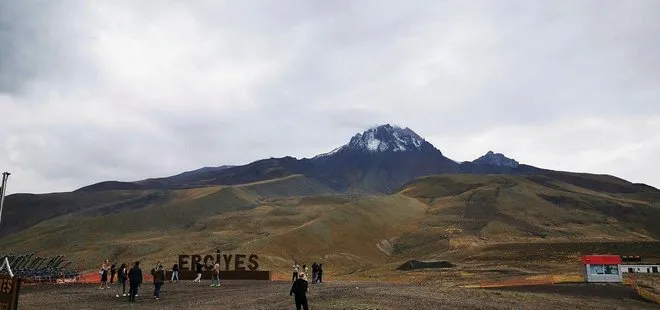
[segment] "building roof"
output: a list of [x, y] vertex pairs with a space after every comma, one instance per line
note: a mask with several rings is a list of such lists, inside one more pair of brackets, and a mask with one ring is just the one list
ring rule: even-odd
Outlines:
[[622, 260], [620, 256], [616, 255], [586, 255], [581, 258], [583, 264], [621, 264]]

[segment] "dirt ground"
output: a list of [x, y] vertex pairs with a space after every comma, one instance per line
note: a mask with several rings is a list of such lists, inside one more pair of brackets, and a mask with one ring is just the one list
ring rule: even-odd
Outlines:
[[[660, 309], [660, 305], [649, 303], [635, 299], [630, 288], [617, 285], [596, 285], [578, 284], [494, 289], [464, 288], [448, 286], [354, 282], [311, 284], [308, 296], [310, 309], [579, 309]], [[153, 283], [143, 283], [137, 303], [131, 305], [125, 297], [115, 298], [116, 287], [106, 290], [99, 290], [97, 286], [90, 284], [70, 284], [62, 285], [52, 284], [30, 285], [22, 288], [19, 303], [21, 309], [189, 309], [295, 309], [293, 298], [289, 294], [290, 283], [278, 281], [224, 281], [221, 287], [210, 287], [208, 283], [199, 284], [186, 281], [178, 283], [164, 283], [160, 300], [153, 300]]]

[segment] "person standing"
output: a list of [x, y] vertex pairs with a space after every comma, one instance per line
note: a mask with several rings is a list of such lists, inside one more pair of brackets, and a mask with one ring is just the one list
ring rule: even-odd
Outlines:
[[303, 264], [302, 268], [302, 272], [306, 275], [309, 274], [308, 270], [309, 268], [305, 265], [307, 264]]
[[136, 261], [134, 265], [130, 270], [128, 273], [128, 277], [130, 282], [129, 297], [129, 301], [131, 302], [135, 302], [135, 297], [137, 296], [139, 285], [142, 283], [143, 279], [142, 271], [139, 266], [139, 261]]
[[312, 284], [316, 284], [318, 280], [318, 265], [315, 261], [312, 265]]
[[290, 291], [290, 296], [295, 294], [295, 304], [297, 310], [301, 310], [301, 306], [304, 310], [308, 310], [308, 302], [306, 296], [307, 291], [308, 293], [308, 284], [305, 272], [301, 272], [299, 277], [293, 284]]
[[161, 288], [165, 280], [165, 271], [163, 266], [159, 263], [157, 267], [152, 270], [153, 279], [154, 283], [154, 297], [157, 301], [159, 299], [160, 295]]
[[118, 288], [118, 292], [116, 296], [118, 298], [120, 297], [120, 293], [123, 297], [127, 296], [126, 292], [125, 291], [125, 284], [127, 280], [128, 275], [127, 272], [127, 266], [125, 263], [121, 263], [123, 264], [119, 267], [117, 274], [117, 280], [118, 280], [117, 284]]
[[213, 268], [212, 275], [212, 284], [209, 286], [216, 287], [220, 286], [220, 280], [219, 276], [220, 270], [220, 265], [217, 263], [216, 263]]
[[296, 261], [294, 261], [293, 265], [293, 269], [292, 282], [294, 282], [298, 279], [299, 267]]
[[202, 271], [203, 265], [199, 262], [197, 262], [196, 265], [196, 269], [197, 277], [193, 282], [201, 283]]
[[101, 268], [99, 272], [101, 277], [100, 286], [99, 288], [102, 289], [109, 288], [107, 282], [108, 273], [109, 265], [108, 266], [109, 262], [108, 260], [105, 260], [101, 267]]
[[178, 274], [179, 272], [179, 268], [178, 263], [175, 263], [172, 268], [172, 274], [170, 282], [174, 282], [179, 280]]
[[323, 281], [322, 282], [323, 269], [322, 264], [323, 263], [319, 264], [318, 269], [318, 283], [322, 283]]
[[116, 262], [112, 264], [110, 268], [110, 284], [112, 284], [114, 283], [114, 279], [116, 272]]

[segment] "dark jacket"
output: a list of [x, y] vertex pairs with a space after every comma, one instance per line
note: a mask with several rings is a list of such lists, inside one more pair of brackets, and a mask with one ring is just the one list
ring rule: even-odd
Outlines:
[[139, 284], [143, 282], [143, 278], [142, 271], [138, 266], [133, 266], [128, 273], [128, 276], [130, 283], [135, 284]]
[[293, 284], [290, 291], [290, 295], [296, 294], [294, 295], [298, 296], [305, 296], [308, 290], [308, 282], [302, 278], [298, 278]]
[[120, 269], [118, 271], [118, 279], [121, 281], [123, 281], [127, 279], [127, 272], [126, 267], [120, 267]]
[[157, 268], [159, 269], [152, 270], [153, 280], [154, 283], [164, 283], [165, 279], [165, 270], [162, 268]]
[[179, 269], [178, 264], [174, 264], [172, 268], [172, 271], [178, 271]]
[[196, 265], [196, 272], [198, 273], [202, 273], [202, 269], [203, 265], [202, 264], [198, 262]]

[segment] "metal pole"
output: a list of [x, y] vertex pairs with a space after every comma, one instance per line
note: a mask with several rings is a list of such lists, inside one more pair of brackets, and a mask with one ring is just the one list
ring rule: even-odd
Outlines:
[[4, 201], [6, 191], [7, 181], [10, 174], [9, 172], [3, 172], [2, 175], [2, 186], [0, 189], [0, 224], [1, 224]]

